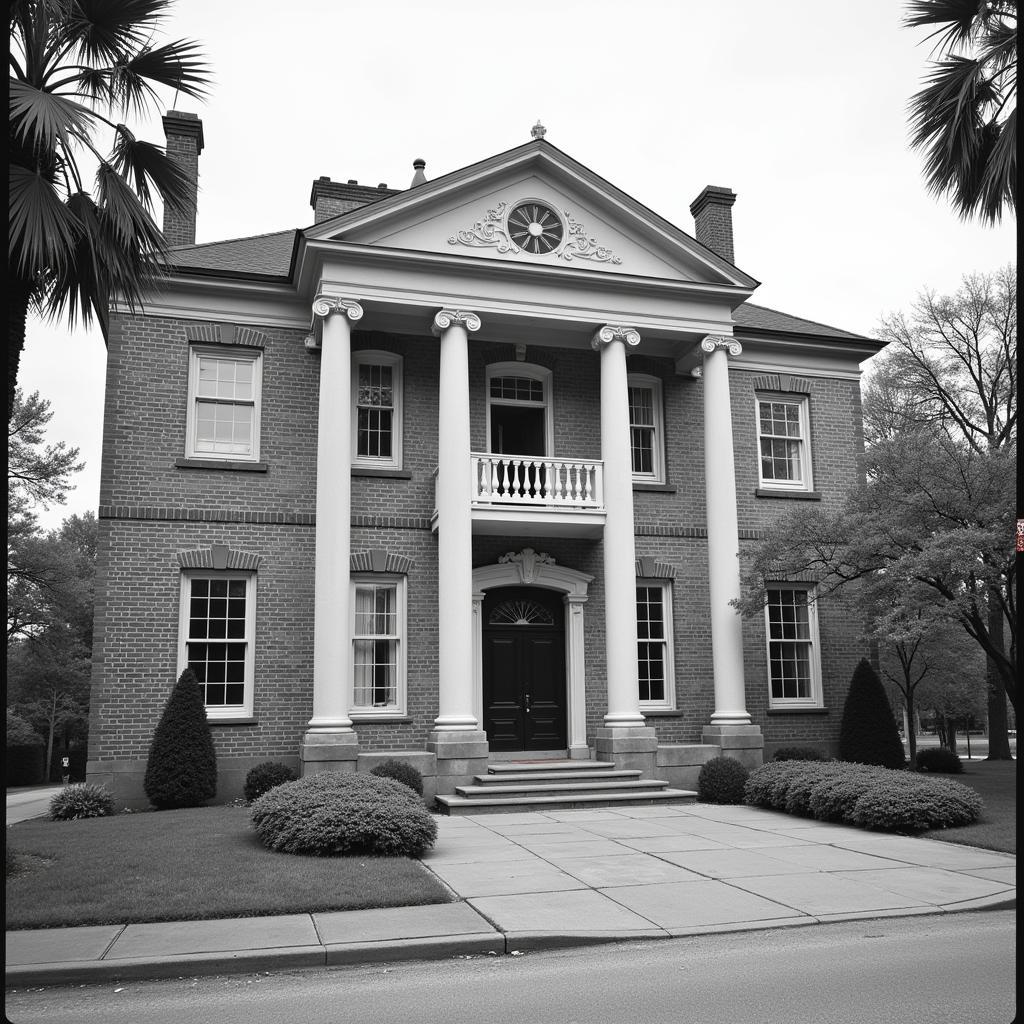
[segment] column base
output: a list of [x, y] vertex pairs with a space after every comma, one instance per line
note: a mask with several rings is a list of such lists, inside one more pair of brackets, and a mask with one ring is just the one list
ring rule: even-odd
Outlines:
[[331, 732], [307, 730], [301, 740], [299, 754], [300, 776], [325, 771], [334, 771], [351, 773], [356, 771], [359, 750], [358, 737], [354, 731], [343, 731]]
[[641, 770], [641, 778], [655, 778], [656, 755], [658, 744], [656, 729], [648, 726], [608, 726], [599, 728], [595, 732], [595, 758], [600, 761], [614, 762], [616, 769]]
[[720, 747], [722, 755], [734, 758], [749, 768], [759, 767], [763, 762], [764, 738], [758, 725], [719, 724], [713, 723], [702, 727], [702, 744], [714, 744]]
[[470, 784], [474, 775], [486, 773], [489, 750], [486, 732], [479, 730], [435, 730], [428, 734], [426, 749], [436, 755], [436, 793], [441, 796], [454, 794], [456, 786]]

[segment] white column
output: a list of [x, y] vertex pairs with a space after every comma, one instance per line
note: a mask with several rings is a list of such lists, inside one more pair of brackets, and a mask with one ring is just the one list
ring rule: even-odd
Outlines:
[[708, 336], [703, 340], [704, 446], [712, 647], [715, 707], [711, 720], [712, 725], [749, 725], [751, 720], [745, 706], [742, 628], [742, 618], [730, 602], [740, 597], [739, 543], [728, 361], [728, 355], [738, 356], [742, 352], [741, 343], [727, 336]]
[[606, 520], [603, 537], [603, 556], [606, 630], [607, 696], [608, 705], [604, 721], [606, 727], [644, 727], [646, 722], [639, 709], [637, 650], [635, 545], [626, 347], [639, 345], [640, 334], [630, 326], [606, 325], [595, 333], [591, 346], [601, 352], [601, 445], [604, 473]]
[[348, 715], [352, 691], [352, 653], [350, 649], [351, 405], [350, 321], [358, 321], [364, 313], [358, 301], [320, 296], [313, 303], [314, 316], [323, 317], [319, 395], [316, 502], [313, 673], [313, 716], [307, 727], [313, 732], [352, 733], [352, 722]]
[[472, 544], [470, 438], [470, 413], [468, 367], [468, 333], [480, 329], [480, 318], [470, 311], [442, 309], [434, 318], [434, 332], [440, 335], [440, 355], [437, 506], [438, 524], [438, 613], [439, 713], [434, 725], [436, 731], [476, 731], [480, 726], [474, 711]]

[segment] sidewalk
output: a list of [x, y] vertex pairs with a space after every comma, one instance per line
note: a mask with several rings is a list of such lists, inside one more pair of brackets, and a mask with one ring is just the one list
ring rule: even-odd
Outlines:
[[428, 906], [236, 919], [7, 932], [7, 986], [119, 981], [129, 979], [272, 970], [416, 959], [509, 954], [559, 946], [814, 924], [828, 921], [1015, 907], [1015, 856], [924, 839], [888, 835], [819, 822], [752, 807], [696, 804], [440, 818], [438, 842], [423, 861], [453, 892], [458, 902]]

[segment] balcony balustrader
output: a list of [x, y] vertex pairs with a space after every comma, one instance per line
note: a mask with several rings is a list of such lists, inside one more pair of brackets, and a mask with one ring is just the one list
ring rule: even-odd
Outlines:
[[603, 481], [603, 463], [599, 461], [472, 453], [471, 458], [474, 485], [473, 506], [514, 506], [538, 508], [604, 510]]

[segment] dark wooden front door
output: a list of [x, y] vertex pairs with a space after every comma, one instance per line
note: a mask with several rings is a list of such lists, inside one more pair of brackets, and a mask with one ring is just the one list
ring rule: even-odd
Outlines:
[[564, 609], [559, 595], [539, 588], [502, 588], [488, 592], [483, 605], [483, 672], [484, 722], [491, 750], [498, 751], [558, 750], [566, 747], [566, 709]]

